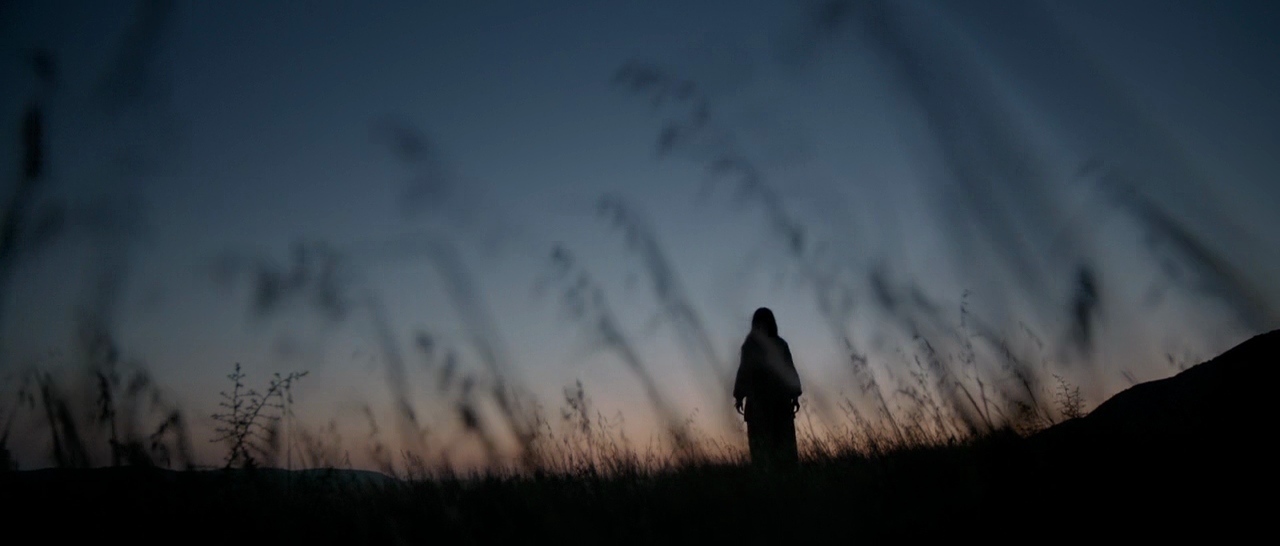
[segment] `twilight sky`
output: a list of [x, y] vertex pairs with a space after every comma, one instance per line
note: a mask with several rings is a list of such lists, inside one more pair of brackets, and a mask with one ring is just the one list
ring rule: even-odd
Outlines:
[[[187, 417], [198, 462], [216, 465], [223, 448], [210, 442], [219, 393], [236, 362], [259, 389], [272, 372], [310, 371], [294, 388], [299, 427], [316, 435], [329, 424], [357, 466], [376, 466], [374, 440], [457, 461], [476, 461], [487, 441], [511, 453], [513, 432], [491, 390], [498, 382], [540, 402], [558, 424], [565, 390], [580, 380], [592, 405], [642, 447], [666, 425], [692, 418], [700, 432], [740, 441], [729, 391], [737, 350], [756, 306], [771, 306], [795, 354], [815, 421], [844, 422], [844, 399], [866, 414], [910, 418], [913, 370], [927, 370], [935, 398], [951, 403], [961, 385], [1005, 402], [1021, 399], [1011, 369], [1036, 377], [1036, 393], [1051, 398], [1054, 373], [1082, 386], [1090, 406], [1134, 382], [1163, 377], [1280, 323], [1279, 146], [1280, 10], [1269, 2], [1093, 1], [1058, 2], [882, 0], [819, 2], [712, 1], [256, 2], [93, 2], [9, 0], [0, 4], [0, 59], [6, 204], [19, 176], [21, 115], [33, 99], [47, 112], [48, 173], [24, 217], [61, 210], [52, 236], [22, 229], [0, 290], [0, 372], [5, 376], [4, 419], [14, 416], [12, 450], [25, 467], [42, 465], [49, 436], [16, 394], [31, 369], [49, 370], [68, 394], [92, 362], [81, 334], [101, 331], [116, 341], [124, 369], [144, 368]], [[56, 76], [42, 84], [31, 67], [34, 47], [50, 51]], [[1019, 369], [996, 356], [1001, 341], [1025, 362]], [[475, 412], [480, 433], [464, 431], [460, 415]]]

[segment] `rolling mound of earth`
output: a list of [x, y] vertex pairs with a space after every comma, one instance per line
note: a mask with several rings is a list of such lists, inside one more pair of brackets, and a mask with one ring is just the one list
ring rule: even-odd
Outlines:
[[1005, 499], [994, 502], [1029, 522], [1103, 529], [1112, 527], [1178, 529], [1211, 525], [1225, 532], [1255, 527], [1274, 518], [1275, 496], [1279, 484], [1276, 414], [1280, 409], [1280, 329], [1253, 337], [1212, 359], [1167, 378], [1138, 384], [1113, 396], [1087, 415], [1057, 424], [1026, 439], [1012, 453], [1000, 457], [1004, 467], [995, 470]]
[[1083, 417], [1058, 424], [1036, 435], [1031, 441], [1062, 449], [1072, 449], [1072, 443], [1084, 447], [1097, 442], [1114, 443], [1124, 448], [1138, 450], [1194, 447], [1185, 444], [1197, 444], [1211, 451], [1219, 452], [1260, 447], [1271, 444], [1271, 439], [1261, 432], [1275, 429], [1274, 420], [1269, 418], [1277, 411], [1276, 401], [1280, 398], [1280, 329], [1251, 338], [1215, 358], [1192, 367], [1172, 377], [1139, 384], [1117, 394]]

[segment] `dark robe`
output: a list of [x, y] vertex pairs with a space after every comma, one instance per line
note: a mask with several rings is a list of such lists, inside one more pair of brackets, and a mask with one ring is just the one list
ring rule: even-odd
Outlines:
[[759, 464], [784, 463], [793, 465], [798, 459], [792, 402], [801, 395], [800, 383], [788, 345], [782, 338], [754, 330], [742, 344], [741, 358], [734, 386], [734, 399], [745, 399], [744, 414], [747, 424], [752, 463]]

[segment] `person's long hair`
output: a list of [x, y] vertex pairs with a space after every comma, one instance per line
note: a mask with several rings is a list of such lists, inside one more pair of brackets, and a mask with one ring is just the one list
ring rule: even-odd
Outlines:
[[774, 316], [771, 310], [765, 307], [761, 307], [754, 312], [751, 323], [753, 331], [759, 331], [771, 338], [778, 338], [778, 327]]

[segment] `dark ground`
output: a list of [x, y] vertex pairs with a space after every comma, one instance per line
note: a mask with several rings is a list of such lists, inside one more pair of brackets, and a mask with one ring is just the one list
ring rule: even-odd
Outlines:
[[1274, 439], [1280, 330], [1255, 337], [1212, 360], [1167, 379], [1137, 385], [1113, 397], [1089, 414], [1024, 438], [1010, 432], [991, 434], [959, 445], [911, 448], [874, 456], [851, 455], [787, 470], [762, 471], [732, 466], [696, 466], [656, 475], [592, 476], [588, 475], [403, 482], [374, 473], [343, 471], [288, 472], [277, 470], [182, 472], [145, 468], [59, 469], [0, 473], [0, 503], [11, 534], [25, 532], [29, 542], [91, 538], [148, 542], [349, 543], [636, 543], [717, 541], [741, 543], [864, 542], [879, 543], [929, 537], [1005, 542], [1128, 537], [1149, 540], [1161, 537], [1227, 539], [1274, 535], [1277, 475]]

